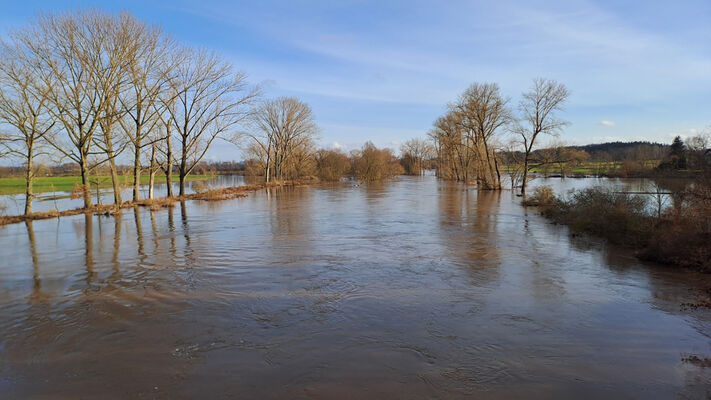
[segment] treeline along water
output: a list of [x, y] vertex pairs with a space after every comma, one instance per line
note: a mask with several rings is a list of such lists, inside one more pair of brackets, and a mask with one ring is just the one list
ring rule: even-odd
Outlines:
[[[638, 263], [631, 254], [582, 238], [570, 238], [565, 227], [549, 224], [508, 191], [484, 191], [428, 176], [364, 185], [342, 184], [273, 189], [226, 202], [187, 202], [167, 210], [129, 209], [116, 216], [76, 216], [0, 227], [0, 392], [4, 398], [148, 397], [357, 398], [525, 398], [633, 397], [637, 398], [706, 397], [711, 386], [711, 312], [682, 306], [695, 300], [708, 276]], [[591, 184], [586, 180], [551, 180], [558, 190]]]

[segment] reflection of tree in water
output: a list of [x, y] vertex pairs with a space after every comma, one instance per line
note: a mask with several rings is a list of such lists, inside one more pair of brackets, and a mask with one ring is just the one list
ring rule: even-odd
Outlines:
[[175, 232], [174, 211], [174, 207], [168, 207], [168, 228], [170, 240], [170, 252], [174, 263], [177, 257], [176, 241]]
[[87, 212], [84, 216], [84, 226], [85, 230], [84, 234], [85, 250], [85, 266], [87, 273], [86, 282], [88, 287], [90, 286], [96, 274], [95, 270], [94, 259], [93, 236], [93, 216]]
[[498, 268], [501, 261], [496, 242], [497, 218], [498, 207], [501, 195], [500, 191], [489, 191], [479, 190], [460, 184], [443, 182], [440, 187], [439, 206], [440, 225], [442, 229], [442, 239], [445, 246], [457, 257], [458, 263], [469, 267], [469, 273], [474, 275], [477, 284], [490, 282], [498, 278]]
[[40, 274], [40, 262], [38, 254], [35, 234], [34, 230], [33, 221], [29, 220], [24, 222], [25, 224], [28, 236], [28, 242], [33, 268], [33, 283], [32, 292], [30, 296], [30, 302], [46, 300], [49, 296], [42, 291], [42, 284]]
[[133, 208], [134, 214], [134, 223], [136, 231], [137, 249], [138, 254], [140, 257], [141, 262], [144, 262], [146, 258], [146, 254], [145, 249], [143, 232], [142, 223], [140, 211], [140, 207], [136, 206]]
[[151, 209], [150, 209], [149, 213], [150, 213], [151, 226], [152, 230], [152, 235], [155, 253], [158, 254], [160, 246], [159, 245], [160, 241], [159, 240], [159, 234], [155, 215], [156, 211]]
[[269, 189], [269, 204], [272, 211], [270, 215], [271, 219], [271, 227], [272, 235], [277, 238], [286, 236], [286, 239], [302, 240], [304, 236], [308, 235], [311, 231], [312, 214], [308, 210], [312, 196], [312, 192], [310, 188], [300, 187], [284, 187]]
[[113, 248], [112, 261], [114, 273], [116, 275], [111, 275], [115, 278], [118, 278], [118, 274], [120, 273], [120, 264], [119, 260], [120, 244], [121, 237], [122, 217], [122, 213], [118, 213], [114, 215], [114, 237]]
[[271, 249], [264, 249], [271, 258], [272, 262], [288, 263], [304, 259], [313, 253], [313, 234], [312, 225], [313, 213], [309, 208], [312, 204], [311, 199], [313, 195], [311, 188], [301, 187], [283, 187], [279, 188], [268, 189], [268, 198], [270, 213]]

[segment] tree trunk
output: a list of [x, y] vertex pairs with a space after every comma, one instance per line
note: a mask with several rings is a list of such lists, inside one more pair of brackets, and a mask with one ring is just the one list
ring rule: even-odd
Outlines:
[[149, 174], [150, 172], [149, 179], [149, 193], [148, 195], [149, 199], [153, 199], [154, 195], [154, 191], [155, 175], [157, 171], [155, 167], [155, 146], [153, 146], [151, 152], [151, 156]]
[[89, 180], [86, 156], [83, 156], [81, 160], [80, 165], [81, 176], [84, 205], [85, 208], [89, 208], [92, 206], [92, 202], [90, 193]]
[[524, 163], [522, 180], [521, 193], [523, 195], [525, 195], [527, 183], [528, 167], [528, 161], [529, 163], [528, 157], [528, 153], [526, 153], [524, 157]]
[[[179, 170], [179, 195], [182, 196], [185, 194], [185, 181], [187, 165], [187, 137], [183, 135], [182, 139], [181, 156], [181, 160]], [[186, 128], [183, 132], [187, 132]]]
[[111, 152], [109, 163], [111, 175], [113, 189], [114, 195], [114, 203], [118, 205], [122, 203], [121, 191], [119, 179], [116, 166], [115, 159], [113, 156], [113, 152]]
[[172, 162], [173, 158], [172, 157], [172, 150], [170, 136], [170, 132], [168, 132], [166, 138], [166, 159], [167, 157], [165, 174], [166, 174], [167, 197], [173, 197], [172, 182], [172, 167], [173, 169]]
[[185, 189], [186, 167], [186, 162], [185, 158], [182, 158], [181, 161], [179, 169], [179, 195], [182, 196], [185, 194]]
[[140, 143], [135, 143], [134, 164], [133, 175], [134, 180], [133, 189], [133, 201], [136, 201], [140, 200], [140, 193], [139, 188], [141, 175], [140, 154]]
[[29, 155], [27, 160], [26, 181], [26, 199], [24, 213], [26, 215], [32, 214], [33, 191], [33, 160], [31, 147], [28, 152]]

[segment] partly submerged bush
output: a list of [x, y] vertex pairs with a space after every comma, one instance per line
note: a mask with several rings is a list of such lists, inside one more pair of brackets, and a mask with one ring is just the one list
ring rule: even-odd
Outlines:
[[646, 199], [640, 196], [626, 193], [617, 192], [607, 188], [595, 187], [571, 192], [568, 198], [556, 198], [543, 212], [557, 222], [568, 224], [573, 232], [584, 232], [604, 237], [614, 243], [638, 247], [644, 246], [648, 241], [654, 228], [655, 220], [648, 214]]
[[[531, 197], [542, 209], [542, 213], [556, 222], [568, 225], [573, 233], [586, 233], [605, 238], [611, 242], [639, 249], [638, 258], [672, 265], [696, 268], [711, 272], [711, 199], [702, 181], [697, 181], [686, 196], [691, 199], [679, 208], [673, 209], [659, 216], [652, 214], [647, 205], [647, 199], [639, 195], [615, 191], [608, 188], [596, 187], [570, 192], [567, 198], [555, 197], [549, 201], [551, 194], [548, 188], [541, 188]], [[694, 193], [701, 193], [696, 196], [694, 201]]]
[[201, 181], [194, 181], [191, 186], [193, 191], [197, 193], [205, 192], [209, 190], [209, 185], [207, 182]]
[[548, 186], [541, 186], [534, 189], [532, 196], [526, 197], [524, 201], [524, 205], [529, 206], [536, 206], [546, 208], [551, 207], [555, 203], [556, 199], [552, 187]]

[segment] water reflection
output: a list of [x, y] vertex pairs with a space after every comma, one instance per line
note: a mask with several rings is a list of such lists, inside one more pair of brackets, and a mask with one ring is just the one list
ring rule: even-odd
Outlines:
[[[631, 254], [580, 238], [569, 238], [565, 227], [553, 225], [520, 205], [511, 192], [480, 192], [470, 187], [423, 177], [357, 187], [348, 184], [274, 189], [224, 203], [216, 209], [199, 202], [182, 202], [164, 210], [130, 209], [110, 217], [86, 215], [0, 227], [0, 243], [6, 263], [0, 269], [0, 390], [8, 398], [55, 397], [175, 397], [236, 396], [276, 398], [333, 398], [366, 395], [373, 398], [645, 397], [651, 391], [661, 397], [705, 397], [711, 382], [711, 371], [681, 358], [710, 357], [711, 315], [705, 311], [683, 309], [705, 277], [690, 271], [675, 271], [638, 263]], [[586, 182], [566, 178], [559, 190]]]
[[33, 221], [25, 221], [25, 226], [27, 231], [28, 243], [28, 247], [30, 251], [30, 255], [32, 262], [32, 278], [33, 282], [32, 291], [30, 297], [30, 302], [39, 301], [45, 299], [47, 295], [42, 292], [42, 284], [40, 276], [40, 268], [39, 257], [37, 251], [37, 244], [36, 242]]
[[113, 254], [112, 258], [113, 268], [117, 276], [120, 271], [119, 254], [120, 250], [121, 232], [123, 217], [122, 212], [114, 215], [113, 219], [114, 221]]
[[91, 286], [92, 281], [95, 276], [94, 259], [94, 242], [93, 227], [94, 217], [89, 214], [84, 214], [84, 236], [85, 258], [86, 278], [87, 288]]

